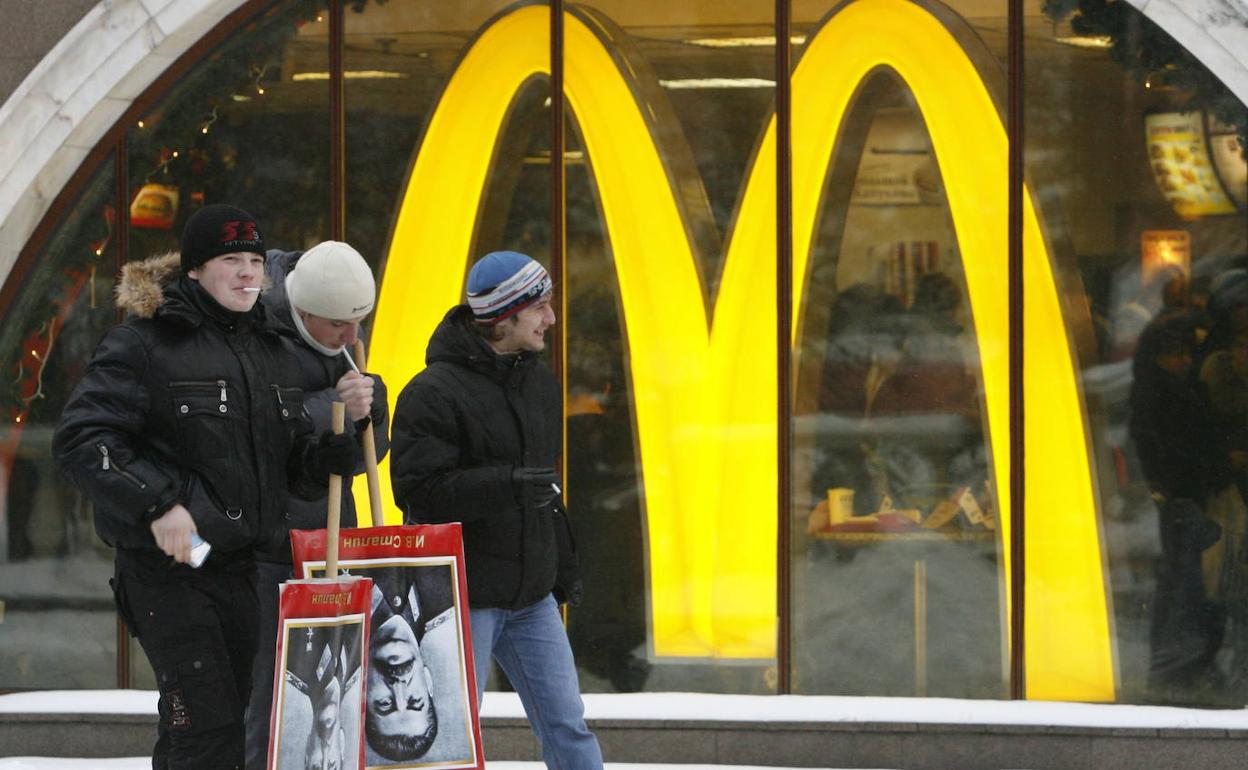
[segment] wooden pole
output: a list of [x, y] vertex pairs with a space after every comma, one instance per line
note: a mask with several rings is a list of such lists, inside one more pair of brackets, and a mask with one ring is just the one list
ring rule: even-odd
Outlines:
[[[370, 421], [362, 436], [363, 453], [365, 461], [372, 525], [376, 527], [384, 526], [384, 515], [382, 509], [377, 457], [374, 439], [374, 427]], [[362, 341], [357, 339], [353, 345], [354, 357], [357, 366], [362, 370], [367, 371], [366, 354]]]
[[[336, 474], [329, 474], [326, 555], [326, 566], [325, 577], [336, 578], [338, 573], [339, 538], [342, 495], [342, 477]], [[331, 404], [331, 424], [334, 434], [344, 433], [345, 411], [345, 404], [336, 401]]]

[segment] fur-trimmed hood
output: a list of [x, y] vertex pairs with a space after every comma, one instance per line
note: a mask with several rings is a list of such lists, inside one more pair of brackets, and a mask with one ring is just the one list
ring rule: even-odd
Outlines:
[[[123, 266], [115, 291], [117, 306], [128, 314], [143, 318], [153, 318], [159, 308], [166, 305], [168, 298], [167, 289], [182, 277], [180, 253], [176, 252], [167, 252], [142, 260], [130, 262]], [[261, 283], [262, 290], [267, 292], [274, 284], [266, 274]]]
[[151, 318], [165, 301], [164, 290], [167, 285], [176, 281], [181, 275], [180, 255], [176, 252], [169, 252], [138, 261], [130, 262], [123, 266], [115, 291], [117, 306], [126, 312], [144, 318]]

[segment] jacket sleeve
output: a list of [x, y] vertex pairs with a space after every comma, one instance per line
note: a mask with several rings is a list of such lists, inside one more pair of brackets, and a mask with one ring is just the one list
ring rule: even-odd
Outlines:
[[386, 457], [391, 447], [388, 400], [388, 393], [384, 381], [379, 375], [369, 374], [375, 381], [374, 399], [370, 414], [370, 419], [373, 429], [374, 444], [378, 463]]
[[[369, 421], [373, 429], [373, 436], [377, 459], [379, 463], [389, 451], [389, 412], [386, 400], [387, 394], [384, 384], [379, 376], [369, 374], [377, 384], [374, 391], [374, 399], [369, 416]], [[332, 404], [338, 400], [336, 388], [331, 387], [306, 395], [304, 405], [311, 423], [312, 433], [314, 437], [332, 429]], [[344, 425], [344, 432], [354, 434], [356, 425], [348, 419]], [[357, 474], [365, 473], [366, 468], [362, 459], [356, 469]]]
[[405, 523], [428, 523], [467, 522], [482, 520], [510, 511], [519, 511], [511, 482], [512, 467], [508, 465], [461, 468], [456, 409], [435, 387], [414, 380], [401, 394], [396, 406], [392, 428], [391, 480], [396, 503], [403, 510]]
[[[311, 426], [313, 435], [318, 436], [327, 431], [331, 430], [331, 411], [333, 402], [337, 401], [336, 390], [331, 387], [318, 391], [310, 392], [305, 395], [304, 404]], [[353, 427], [351, 422], [348, 418], [345, 422], [345, 432], [351, 432]]]
[[145, 454], [142, 433], [147, 422], [150, 399], [142, 379], [148, 363], [148, 352], [137, 332], [126, 326], [117, 326], [108, 332], [97, 349], [84, 376], [70, 396], [53, 437], [53, 451], [57, 466], [97, 505], [97, 514], [115, 519], [114, 525], [121, 528], [138, 526], [157, 518], [179, 501], [178, 469]]

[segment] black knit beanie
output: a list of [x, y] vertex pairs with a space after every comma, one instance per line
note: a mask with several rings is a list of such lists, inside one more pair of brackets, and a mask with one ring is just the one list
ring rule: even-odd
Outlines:
[[254, 217], [239, 208], [222, 204], [214, 204], [203, 207], [191, 216], [184, 227], [181, 244], [181, 269], [186, 274], [214, 257], [224, 254], [238, 252], [249, 252], [265, 255], [265, 247], [262, 234]]

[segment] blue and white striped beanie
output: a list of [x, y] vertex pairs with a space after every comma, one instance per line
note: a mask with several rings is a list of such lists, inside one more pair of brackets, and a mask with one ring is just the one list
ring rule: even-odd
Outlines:
[[467, 299], [477, 321], [486, 324], [495, 324], [511, 316], [552, 292], [552, 281], [546, 269], [530, 257], [514, 251], [500, 251], [487, 254], [475, 263], [470, 270], [467, 285]]

